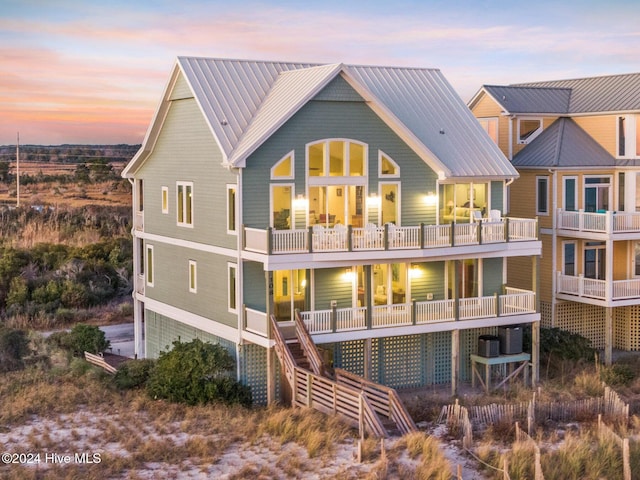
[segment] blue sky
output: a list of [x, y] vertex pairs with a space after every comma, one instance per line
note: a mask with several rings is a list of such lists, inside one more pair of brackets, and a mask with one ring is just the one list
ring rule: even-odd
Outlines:
[[0, 144], [14, 144], [18, 130], [23, 143], [42, 144], [79, 143], [141, 143], [177, 55], [187, 55], [252, 59], [388, 65], [439, 68], [466, 102], [482, 84], [500, 84], [636, 72], [640, 72], [640, 2], [621, 0], [597, 1], [444, 1], [436, 0], [387, 2], [375, 1], [206, 1], [174, 1], [0, 0], [0, 127]]

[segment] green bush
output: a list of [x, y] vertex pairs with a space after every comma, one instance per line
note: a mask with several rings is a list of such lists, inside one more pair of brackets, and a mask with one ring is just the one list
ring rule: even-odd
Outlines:
[[608, 385], [611, 386], [629, 386], [636, 377], [635, 371], [628, 365], [624, 364], [613, 364], [613, 365], [601, 368], [600, 373], [600, 379]]
[[29, 346], [29, 341], [26, 332], [22, 330], [4, 327], [0, 327], [0, 372], [6, 372], [21, 369], [24, 364], [22, 359], [30, 353]]
[[219, 344], [204, 343], [199, 338], [187, 343], [177, 341], [173, 343], [173, 349], [167, 352], [162, 352], [156, 364], [147, 383], [147, 392], [153, 398], [161, 398], [176, 402], [192, 405], [219, 402], [230, 404], [237, 403], [246, 406], [251, 405], [251, 392], [249, 387], [240, 384], [232, 378], [235, 362], [231, 355]]
[[96, 326], [81, 324], [77, 324], [72, 329], [69, 334], [68, 340], [65, 340], [66, 348], [72, 352], [76, 356], [83, 356], [85, 351], [96, 354], [103, 352], [110, 346], [110, 342], [106, 340], [104, 332]]
[[130, 360], [120, 364], [116, 373], [114, 376], [114, 382], [118, 389], [124, 390], [141, 387], [145, 385], [150, 376], [152, 371], [155, 366], [155, 360], [149, 359], [140, 359], [138, 360]]

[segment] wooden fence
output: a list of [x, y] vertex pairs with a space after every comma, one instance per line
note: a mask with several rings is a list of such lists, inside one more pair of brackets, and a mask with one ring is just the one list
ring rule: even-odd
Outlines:
[[627, 437], [623, 438], [616, 434], [613, 429], [606, 425], [603, 420], [602, 415], [598, 415], [598, 436], [601, 441], [609, 441], [614, 443], [622, 450], [623, 470], [623, 476], [624, 480], [631, 480], [630, 454], [629, 443], [629, 438]]
[[84, 351], [85, 360], [92, 364], [102, 368], [109, 373], [114, 374], [117, 372], [117, 369], [111, 365], [108, 364], [101, 355], [97, 355]]
[[534, 480], [544, 480], [544, 476], [542, 471], [541, 462], [541, 452], [539, 447], [535, 441], [531, 438], [529, 434], [520, 429], [518, 422], [515, 422], [515, 442], [531, 447], [534, 451]]
[[446, 423], [449, 427], [459, 430], [462, 434], [463, 448], [467, 449], [471, 449], [473, 442], [473, 428], [470, 420], [468, 411], [466, 407], [459, 405], [457, 398], [455, 404], [443, 406], [437, 423], [447, 422]]

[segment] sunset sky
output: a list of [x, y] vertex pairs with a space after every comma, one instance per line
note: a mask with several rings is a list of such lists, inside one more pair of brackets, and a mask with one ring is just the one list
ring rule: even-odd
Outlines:
[[0, 145], [15, 144], [18, 130], [22, 144], [88, 144], [141, 143], [177, 55], [264, 60], [277, 60], [388, 65], [439, 68], [466, 102], [482, 84], [500, 84], [636, 72], [640, 72], [640, 3], [636, 0], [584, 0], [492, 1], [488, 0], [344, 1], [237, 1], [159, 0], [155, 1], [29, 0], [0, 0]]

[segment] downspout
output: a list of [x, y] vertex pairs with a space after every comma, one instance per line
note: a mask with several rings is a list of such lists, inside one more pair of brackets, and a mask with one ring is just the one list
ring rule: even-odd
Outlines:
[[556, 271], [557, 265], [557, 232], [556, 228], [557, 224], [557, 192], [558, 188], [557, 181], [557, 169], [547, 169], [552, 175], [553, 188], [552, 189], [552, 269], [552, 277], [551, 281], [552, 285], [552, 292], [551, 299], [552, 297], [551, 314], [551, 326], [555, 327], [556, 309], [557, 301], [556, 297], [557, 279]]

